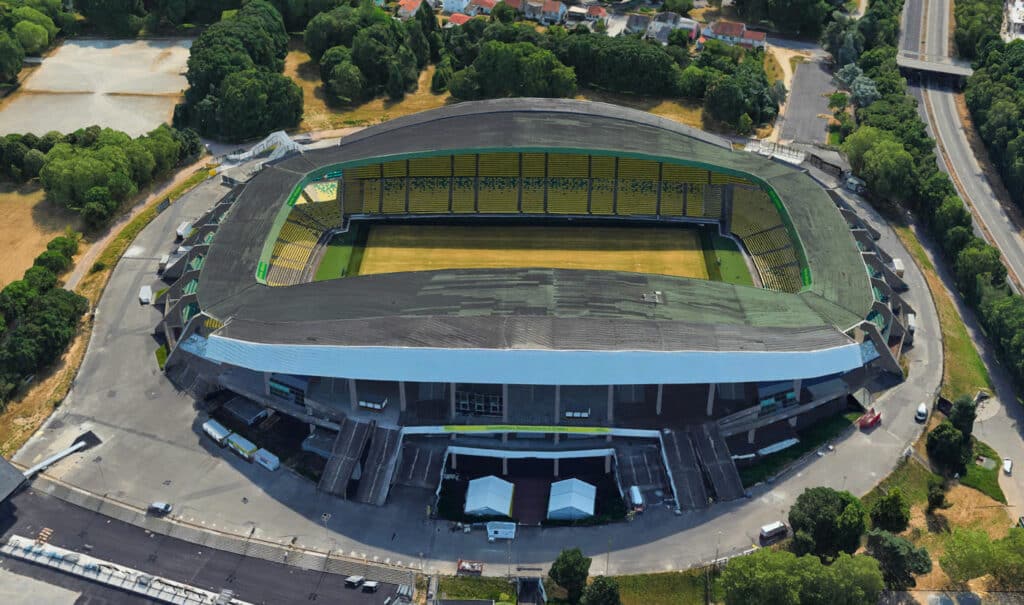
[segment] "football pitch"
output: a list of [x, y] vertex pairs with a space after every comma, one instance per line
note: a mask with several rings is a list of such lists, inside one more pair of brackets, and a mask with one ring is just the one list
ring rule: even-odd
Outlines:
[[385, 224], [370, 226], [358, 268], [349, 265], [348, 275], [366, 275], [401, 272], [470, 268], [547, 268], [622, 271], [708, 279], [708, 270], [698, 230], [683, 228], [656, 228], [573, 226], [510, 226], [464, 225], [454, 226]]

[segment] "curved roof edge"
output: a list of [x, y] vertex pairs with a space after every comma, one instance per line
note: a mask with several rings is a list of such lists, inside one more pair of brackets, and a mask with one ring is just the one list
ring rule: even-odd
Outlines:
[[581, 351], [526, 349], [453, 349], [429, 347], [364, 347], [262, 344], [212, 335], [208, 338], [194, 337], [182, 342], [183, 349], [212, 361], [241, 366], [257, 371], [330, 377], [398, 381], [531, 384], [541, 385], [690, 384], [771, 381], [813, 378], [852, 370], [863, 366], [860, 348], [857, 343], [817, 350], [778, 352], [756, 351]]

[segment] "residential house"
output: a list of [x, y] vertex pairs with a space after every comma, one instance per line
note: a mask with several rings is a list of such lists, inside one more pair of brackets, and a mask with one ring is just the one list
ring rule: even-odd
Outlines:
[[464, 13], [469, 2], [469, 0], [443, 0], [443, 12], [447, 14]]
[[524, 13], [524, 4], [523, 0], [504, 0], [505, 4], [520, 13]]
[[702, 32], [703, 36], [709, 39], [716, 39], [729, 44], [742, 46], [750, 48], [764, 48], [767, 44], [767, 38], [765, 33], [748, 30], [744, 23], [725, 21], [719, 20], [705, 27]]
[[414, 17], [421, 7], [424, 1], [425, 0], [399, 0], [397, 13], [397, 17], [402, 20], [406, 20]]
[[645, 33], [651, 21], [651, 17], [644, 14], [629, 14], [625, 30], [628, 33]]
[[581, 22], [587, 20], [587, 9], [581, 6], [569, 6], [566, 17], [567, 22]]
[[524, 10], [524, 15], [526, 19], [533, 20], [545, 25], [551, 25], [559, 23], [563, 21], [567, 13], [567, 6], [563, 3], [557, 0], [527, 0]]
[[462, 13], [453, 13], [448, 19], [447, 23], [445, 24], [445, 28], [450, 28], [456, 26], [460, 26], [468, 22], [471, 18], [470, 16]]
[[696, 21], [681, 16], [672, 12], [663, 12], [657, 14], [651, 22], [647, 29], [644, 37], [650, 39], [656, 40], [662, 44], [667, 44], [671, 32], [678, 29], [686, 30], [691, 40], [696, 38], [700, 29], [700, 24]]
[[497, 0], [470, 0], [464, 12], [468, 15], [473, 16], [482, 14], [485, 15], [489, 15], [497, 3]]
[[587, 19], [591, 21], [606, 20], [608, 16], [607, 10], [602, 6], [594, 4], [587, 9]]

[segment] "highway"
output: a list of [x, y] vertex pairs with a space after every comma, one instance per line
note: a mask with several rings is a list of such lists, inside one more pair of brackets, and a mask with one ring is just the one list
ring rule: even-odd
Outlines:
[[[930, 133], [937, 141], [940, 168], [949, 173], [987, 235], [987, 239], [999, 249], [1012, 277], [1024, 277], [1024, 243], [1017, 228], [995, 194], [970, 145], [956, 106], [956, 93], [952, 90], [925, 81], [920, 86], [910, 85], [911, 92], [923, 105], [920, 112], [928, 125]], [[990, 344], [985, 340], [973, 312], [966, 308], [958, 297], [954, 296], [972, 338], [983, 357], [990, 372], [997, 398], [984, 403], [979, 409], [975, 434], [995, 448], [1003, 456], [1010, 456], [1020, 463], [1024, 458], [1024, 408], [1016, 403], [1017, 395], [1007, 373], [996, 361]], [[900, 48], [932, 55], [949, 56], [950, 0], [907, 0], [904, 9]], [[1011, 519], [1024, 514], [1024, 476], [1019, 473], [1012, 477], [1000, 475], [1000, 484], [1007, 496]], [[952, 281], [947, 271], [939, 271], [948, 289], [953, 290]]]

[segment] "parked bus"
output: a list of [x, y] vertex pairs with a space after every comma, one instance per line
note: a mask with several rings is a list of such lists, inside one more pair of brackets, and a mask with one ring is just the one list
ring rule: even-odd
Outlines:
[[231, 431], [216, 421], [211, 419], [202, 424], [202, 428], [205, 434], [206, 434], [215, 442], [220, 446], [223, 447], [227, 444], [228, 438], [232, 435]]
[[255, 444], [233, 432], [227, 439], [227, 446], [238, 454], [247, 461], [251, 462], [258, 448]]

